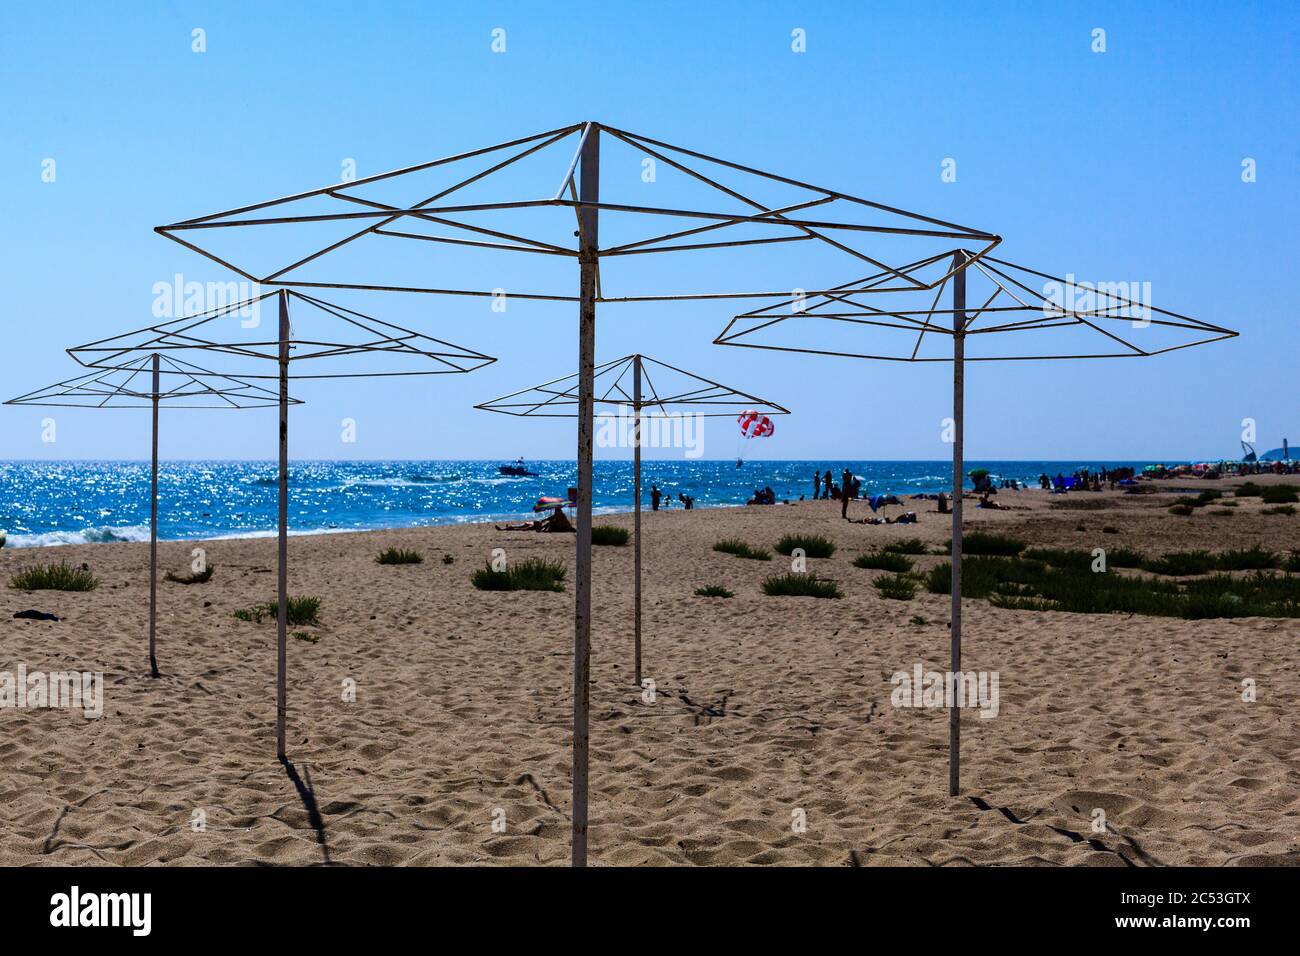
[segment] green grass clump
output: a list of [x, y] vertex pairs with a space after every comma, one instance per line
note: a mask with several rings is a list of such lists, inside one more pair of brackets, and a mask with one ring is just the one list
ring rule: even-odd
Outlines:
[[295, 631], [291, 633], [294, 638], [310, 644], [317, 644], [321, 640], [320, 635], [305, 631]]
[[1186, 504], [1175, 504], [1168, 509], [1168, 512], [1173, 515], [1186, 517], [1192, 515], [1194, 510], [1193, 506]]
[[1140, 568], [1146, 559], [1142, 553], [1130, 548], [1122, 547], [1113, 549], [1107, 549], [1106, 554], [1107, 567]]
[[451, 554], [444, 554], [442, 557], [442, 563], [445, 565], [450, 565], [454, 563], [455, 559]]
[[489, 564], [473, 572], [471, 582], [476, 589], [492, 591], [512, 591], [519, 590], [564, 592], [563, 580], [567, 571], [562, 564], [539, 558], [529, 558], [509, 565], [505, 571], [494, 571]]
[[1285, 571], [1295, 573], [1300, 573], [1300, 551], [1291, 551], [1282, 566]]
[[[1220, 573], [1183, 582], [1148, 577], [1093, 573], [1072, 568], [1052, 568], [1038, 561], [985, 557], [963, 562], [963, 594], [988, 599], [992, 605], [1009, 609], [1085, 613], [1122, 613], [1195, 619], [1251, 616], [1300, 617], [1300, 578], [1257, 570], [1247, 576], [1236, 577]], [[933, 570], [927, 578], [930, 591], [948, 594], [950, 569], [946, 563]]]
[[171, 571], [165, 573], [163, 580], [186, 585], [205, 583], [211, 579], [214, 573], [215, 565], [207, 564], [202, 572], [189, 571], [178, 574]]
[[762, 591], [769, 596], [804, 596], [818, 598], [837, 599], [842, 597], [841, 589], [835, 581], [818, 578], [814, 574], [790, 572], [779, 576], [768, 577], [762, 584]]
[[913, 565], [912, 560], [901, 554], [885, 552], [859, 554], [852, 562], [855, 567], [876, 570], [883, 570], [898, 573], [911, 572]]
[[1260, 497], [1263, 489], [1257, 484], [1253, 482], [1247, 481], [1235, 489], [1234, 493], [1235, 497]]
[[829, 558], [834, 554], [836, 547], [834, 543], [821, 535], [794, 535], [786, 534], [775, 544], [775, 549], [778, 553], [788, 556], [797, 548], [802, 549], [807, 557], [814, 558]]
[[1297, 513], [1296, 506], [1289, 504], [1284, 504], [1273, 507], [1263, 508], [1260, 513], [1266, 515], [1293, 515]]
[[1204, 550], [1183, 552], [1172, 552], [1161, 557], [1144, 561], [1141, 568], [1152, 573], [1170, 576], [1187, 576], [1204, 574], [1216, 569], [1217, 561], [1215, 556]]
[[627, 544], [630, 536], [628, 530], [617, 526], [607, 525], [592, 526], [591, 532], [592, 542], [595, 545], [622, 546]]
[[1209, 515], [1220, 517], [1229, 517], [1234, 515], [1235, 513], [1231, 508], [1218, 508], [1209, 510]]
[[390, 547], [377, 555], [375, 559], [378, 564], [385, 565], [422, 564], [425, 558], [419, 551], [394, 548]]
[[1268, 505], [1277, 505], [1300, 502], [1300, 497], [1294, 487], [1286, 485], [1280, 485], [1263, 488], [1260, 495], [1262, 502]]
[[[1010, 590], [1040, 580], [1046, 567], [1041, 562], [992, 556], [978, 556], [964, 559], [962, 563], [962, 596], [977, 598], [987, 598], [997, 590]], [[934, 594], [951, 594], [951, 562], [944, 562], [929, 571], [926, 577], [927, 589]]]
[[770, 553], [763, 549], [752, 548], [744, 542], [737, 539], [724, 539], [714, 544], [713, 551], [730, 554], [739, 557], [753, 560], [770, 561], [771, 557]]
[[883, 545], [881, 550], [888, 553], [914, 555], [923, 555], [928, 553], [927, 545], [920, 538], [909, 538]]
[[[297, 626], [318, 625], [317, 617], [321, 603], [319, 598], [307, 596], [288, 596], [286, 600], [287, 624]], [[236, 610], [234, 615], [237, 619], [253, 623], [260, 623], [265, 619], [277, 620], [278, 616], [278, 599], [261, 604], [255, 605], [249, 608]]]
[[12, 576], [8, 587], [20, 590], [51, 590], [84, 592], [94, 590], [98, 585], [98, 581], [88, 569], [75, 567], [65, 562], [52, 563], [25, 569]]
[[[986, 532], [973, 532], [962, 535], [962, 546], [963, 554], [990, 556], [1017, 556], [1027, 547], [1025, 542], [1012, 536]], [[949, 543], [946, 550], [951, 551], [951, 543]]]
[[1087, 550], [1076, 549], [1030, 548], [1023, 552], [1023, 558], [1040, 561], [1052, 567], [1065, 567], [1083, 570], [1090, 570], [1094, 559], [1092, 553]]
[[732, 592], [724, 586], [718, 585], [708, 585], [694, 589], [695, 596], [729, 598], [734, 596]]
[[1277, 568], [1281, 562], [1280, 556], [1256, 544], [1248, 549], [1229, 550], [1218, 555], [1216, 561], [1217, 570], [1224, 571], [1261, 570]]
[[887, 575], [876, 578], [872, 583], [884, 598], [888, 599], [908, 601], [913, 598], [916, 588], [916, 583], [911, 576], [899, 575]]

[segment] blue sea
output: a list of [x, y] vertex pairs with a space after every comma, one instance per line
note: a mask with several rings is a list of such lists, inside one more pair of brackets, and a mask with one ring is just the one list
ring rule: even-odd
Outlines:
[[[289, 523], [292, 534], [340, 532], [530, 517], [538, 496], [563, 496], [577, 481], [573, 460], [527, 462], [538, 477], [500, 476], [497, 461], [291, 461]], [[0, 532], [7, 536], [6, 548], [95, 542], [148, 540], [149, 463], [136, 461], [0, 462]], [[680, 508], [678, 493], [694, 497], [698, 508], [743, 505], [758, 488], [770, 486], [781, 500], [812, 496], [812, 472], [831, 470], [837, 481], [846, 466], [862, 479], [862, 493], [908, 494], [938, 492], [951, 483], [948, 461], [771, 461], [643, 461], [643, 501], [648, 508], [651, 482], [667, 494], [667, 507]], [[277, 470], [271, 461], [165, 461], [160, 464], [159, 536], [163, 539], [270, 536], [276, 530]], [[630, 461], [596, 461], [593, 506], [601, 514], [631, 510], [633, 475]], [[1036, 486], [1037, 476], [1140, 463], [1103, 461], [970, 461], [966, 469], [987, 468], [996, 477], [1016, 478]]]

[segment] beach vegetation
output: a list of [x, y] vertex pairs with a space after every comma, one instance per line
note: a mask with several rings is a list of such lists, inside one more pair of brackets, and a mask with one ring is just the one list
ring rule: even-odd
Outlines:
[[561, 592], [565, 590], [563, 581], [567, 572], [563, 564], [540, 558], [528, 558], [510, 564], [502, 571], [493, 570], [490, 563], [472, 573], [471, 582], [476, 589], [491, 591], [510, 591], [521, 590]]
[[694, 593], [696, 596], [709, 597], [730, 598], [734, 596], [733, 592], [721, 585], [707, 585], [695, 589]]
[[1295, 515], [1297, 512], [1296, 506], [1289, 504], [1284, 504], [1276, 506], [1262, 509], [1260, 513], [1264, 515]]
[[98, 585], [98, 581], [85, 565], [76, 567], [66, 562], [44, 564], [24, 569], [12, 576], [9, 582], [9, 588], [21, 590], [50, 590], [84, 592], [94, 590]]
[[916, 582], [911, 576], [903, 574], [883, 575], [872, 581], [873, 585], [879, 592], [882, 597], [887, 599], [907, 601], [913, 599], [916, 589]]
[[818, 577], [810, 573], [789, 572], [785, 574], [766, 578], [762, 584], [763, 594], [770, 596], [802, 596], [829, 599], [838, 599], [843, 596], [840, 587], [835, 581]]
[[442, 563], [445, 565], [450, 565], [454, 563], [455, 559], [451, 554], [444, 554], [442, 557]]
[[422, 553], [415, 550], [409, 550], [390, 547], [378, 554], [375, 559], [376, 563], [384, 565], [423, 564], [424, 559]]
[[1169, 576], [1188, 576], [1208, 573], [1217, 567], [1217, 558], [1205, 550], [1172, 552], [1157, 558], [1144, 560], [1141, 566], [1143, 570], [1157, 574]]
[[1247, 481], [1235, 489], [1234, 493], [1235, 497], [1260, 497], [1263, 490], [1261, 486], [1251, 481]]
[[[1086, 571], [1018, 558], [978, 557], [963, 562], [963, 595], [986, 599], [995, 606], [1009, 609], [1085, 613], [1121, 613], [1194, 619], [1254, 616], [1277, 617], [1300, 617], [1300, 578], [1259, 570], [1240, 576], [1219, 573], [1184, 581]], [[931, 570], [926, 580], [932, 593], [950, 593], [950, 565], [945, 563]]]
[[591, 527], [592, 545], [615, 546], [623, 546], [628, 543], [630, 534], [627, 529], [612, 525], [600, 525]]
[[806, 557], [823, 559], [831, 557], [836, 549], [835, 544], [823, 536], [819, 535], [795, 535], [787, 534], [782, 536], [775, 546], [775, 550], [780, 554], [787, 556], [791, 555], [796, 548], [802, 549]]
[[880, 549], [884, 552], [896, 554], [923, 555], [928, 553], [928, 548], [925, 542], [918, 538], [908, 538], [886, 544]]
[[[986, 556], [1017, 556], [1026, 548], [1026, 542], [1013, 536], [996, 533], [975, 531], [963, 534], [962, 539], [963, 554]], [[946, 546], [946, 553], [951, 553], [951, 542]]]
[[1090, 570], [1095, 559], [1091, 551], [1082, 549], [1065, 549], [1038, 547], [1026, 549], [1023, 553], [1023, 557], [1030, 560], [1040, 561], [1052, 567], [1068, 567], [1083, 570]]
[[165, 581], [187, 585], [206, 583], [212, 578], [215, 570], [215, 565], [207, 563], [202, 571], [189, 571], [178, 573], [171, 571], [167, 571], [164, 576]]
[[1186, 517], [1192, 515], [1194, 510], [1193, 506], [1186, 504], [1175, 504], [1168, 509], [1168, 513], [1173, 515]]
[[1263, 488], [1260, 495], [1262, 502], [1268, 505], [1277, 505], [1300, 502], [1300, 497], [1297, 493], [1297, 489], [1288, 485], [1279, 485]]
[[855, 567], [866, 569], [888, 571], [898, 573], [911, 572], [913, 565], [913, 561], [904, 555], [887, 552], [869, 552], [858, 555], [852, 562]]
[[1125, 547], [1106, 549], [1106, 557], [1107, 567], [1132, 568], [1140, 568], [1145, 560], [1144, 556], [1141, 552]]
[[1217, 556], [1216, 563], [1217, 569], [1223, 571], [1264, 570], [1276, 568], [1282, 563], [1278, 555], [1257, 544], [1248, 549], [1239, 549], [1222, 552]]
[[738, 539], [725, 539], [714, 544], [713, 551], [730, 554], [739, 557], [754, 560], [771, 561], [771, 554], [762, 548], [752, 548], [746, 543]]
[[[308, 626], [318, 624], [318, 614], [321, 603], [319, 598], [311, 596], [286, 596], [286, 610], [287, 624], [297, 626]], [[265, 619], [277, 620], [278, 616], [278, 599], [243, 609], [239, 609], [234, 612], [234, 617], [243, 621], [260, 624]]]
[[291, 636], [298, 640], [311, 644], [318, 644], [321, 638], [319, 634], [306, 631], [294, 631]]

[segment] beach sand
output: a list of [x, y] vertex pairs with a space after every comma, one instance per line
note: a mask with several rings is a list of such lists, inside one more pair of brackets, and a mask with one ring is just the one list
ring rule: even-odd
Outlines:
[[[947, 668], [949, 598], [920, 592], [912, 602], [884, 601], [852, 557], [887, 541], [918, 536], [938, 547], [948, 538], [948, 520], [923, 501], [919, 526], [863, 526], [840, 521], [838, 501], [645, 514], [645, 674], [657, 683], [652, 705], [632, 685], [632, 547], [595, 548], [592, 674], [590, 856], [593, 865], [1250, 865], [1300, 862], [1300, 706], [1296, 619], [1203, 620], [1000, 610], [979, 599], [964, 604], [964, 669], [1000, 672], [1000, 715], [963, 714], [963, 796], [947, 796], [947, 711], [891, 706], [893, 672]], [[220, 540], [203, 543], [216, 574], [206, 585], [159, 584], [159, 680], [147, 676], [147, 543], [0, 550], [0, 578], [44, 560], [87, 562], [102, 583], [91, 593], [0, 591], [0, 669], [103, 671], [107, 703], [97, 721], [68, 710], [0, 709], [0, 864], [568, 864], [573, 592], [477, 592], [468, 577], [499, 546], [511, 560], [542, 555], [573, 567], [572, 536], [499, 533], [488, 524], [290, 538], [290, 593], [323, 599], [315, 643], [289, 639], [289, 770], [274, 759], [275, 624], [237, 621], [232, 612], [275, 596], [275, 539]], [[983, 512], [968, 499], [966, 528], [1013, 531], [1033, 543], [1080, 548], [1129, 546], [1148, 553], [1202, 547], [1300, 547], [1300, 515], [1261, 516], [1259, 499], [1244, 499], [1231, 517], [1168, 515], [1172, 497], [1032, 491], [998, 496], [1024, 510]], [[843, 600], [765, 597], [759, 584], [790, 561], [752, 562], [710, 550], [724, 536], [770, 548], [783, 532], [824, 533], [840, 549], [809, 567], [843, 584]], [[378, 566], [373, 555], [388, 545], [422, 550], [422, 566]], [[184, 571], [196, 542], [162, 542], [161, 568]], [[11, 619], [27, 607], [65, 616], [58, 624]], [[727, 585], [734, 599], [694, 597], [705, 584]], [[1231, 483], [1187, 480], [1165, 486], [1196, 491]], [[1256, 681], [1258, 701], [1242, 702], [1242, 680]], [[1094, 810], [1105, 811], [1106, 832], [1093, 833]], [[630, 514], [597, 519], [631, 528]], [[356, 702], [343, 700], [346, 681], [356, 681]]]

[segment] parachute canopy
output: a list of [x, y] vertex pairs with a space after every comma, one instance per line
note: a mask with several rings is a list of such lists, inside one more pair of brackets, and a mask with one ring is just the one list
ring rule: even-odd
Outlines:
[[742, 436], [749, 439], [767, 437], [773, 435], [775, 426], [770, 417], [753, 410], [746, 410], [739, 415], [737, 420]]

